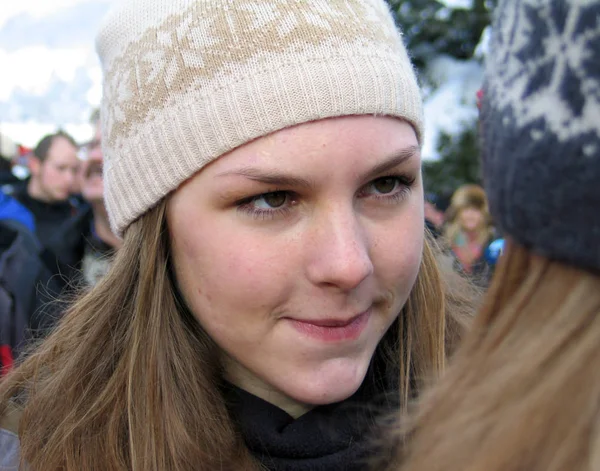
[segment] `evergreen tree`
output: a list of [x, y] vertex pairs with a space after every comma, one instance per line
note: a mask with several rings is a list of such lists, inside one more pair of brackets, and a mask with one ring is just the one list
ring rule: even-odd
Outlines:
[[423, 166], [423, 172], [424, 184], [427, 189], [441, 195], [451, 195], [456, 188], [466, 183], [476, 183], [481, 184], [479, 150], [479, 137], [475, 128], [468, 128], [461, 134], [454, 136], [443, 134], [440, 139], [440, 159], [435, 161], [424, 161]]
[[[431, 59], [441, 54], [448, 55], [461, 60], [473, 58], [477, 46], [485, 29], [491, 23], [491, 14], [496, 0], [473, 0], [472, 9], [451, 8], [436, 0], [388, 0], [399, 26], [403, 32], [408, 49], [417, 68], [423, 70]], [[480, 183], [478, 134], [476, 128], [478, 124], [474, 123], [472, 127], [465, 129], [462, 134], [455, 136], [445, 134], [440, 137], [438, 149], [440, 157], [438, 161], [425, 162], [423, 167], [426, 190], [446, 195], [451, 193], [459, 186], [465, 183]]]
[[490, 15], [496, 0], [473, 0], [473, 5], [471, 9], [451, 8], [436, 0], [387, 0], [404, 35], [407, 46], [417, 67], [421, 68], [433, 55], [446, 54], [459, 59], [468, 59], [472, 58], [484, 30], [490, 23]]

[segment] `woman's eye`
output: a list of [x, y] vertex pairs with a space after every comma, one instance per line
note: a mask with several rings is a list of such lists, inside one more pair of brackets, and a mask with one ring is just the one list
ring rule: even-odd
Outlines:
[[257, 219], [268, 219], [285, 216], [297, 203], [297, 198], [295, 194], [287, 191], [275, 191], [264, 193], [237, 203], [238, 210], [247, 214]]
[[280, 191], [275, 192], [266, 193], [254, 199], [254, 204], [256, 208], [261, 209], [276, 209], [281, 207], [287, 203], [288, 197], [287, 193]]
[[402, 185], [402, 183], [398, 177], [389, 176], [379, 178], [373, 181], [366, 186], [363, 191], [363, 195], [366, 196], [383, 197], [392, 195], [398, 192], [398, 191]]
[[384, 176], [376, 179], [364, 186], [358, 195], [363, 198], [368, 197], [385, 202], [393, 202], [400, 201], [411, 189], [415, 180], [414, 178], [405, 176]]
[[377, 193], [382, 194], [388, 194], [394, 192], [397, 188], [399, 184], [398, 178], [394, 177], [384, 177], [376, 180], [371, 184], [373, 188]]

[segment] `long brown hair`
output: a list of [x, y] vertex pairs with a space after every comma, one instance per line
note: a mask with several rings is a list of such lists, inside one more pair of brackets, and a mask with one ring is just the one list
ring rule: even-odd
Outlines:
[[407, 431], [412, 434], [409, 447], [401, 453], [392, 469], [407, 471], [587, 471], [600, 470], [600, 276], [538, 256], [510, 242], [481, 311], [442, 380], [424, 395], [413, 425]]
[[[107, 276], [91, 291], [80, 298], [69, 310], [55, 331], [15, 370], [0, 383], [0, 414], [15, 408], [21, 416], [19, 430], [23, 459], [32, 470], [57, 471], [125, 470], [140, 471], [238, 469], [258, 469], [229, 416], [219, 388], [221, 379], [216, 347], [180, 301], [169, 268], [169, 242], [164, 201], [131, 225]], [[453, 348], [471, 311], [471, 297], [454, 281], [448, 281], [439, 273], [433, 247], [426, 243], [419, 277], [408, 302], [396, 323], [400, 340], [395, 358], [404, 403], [419, 390], [422, 377], [438, 374], [444, 367], [446, 351]]]

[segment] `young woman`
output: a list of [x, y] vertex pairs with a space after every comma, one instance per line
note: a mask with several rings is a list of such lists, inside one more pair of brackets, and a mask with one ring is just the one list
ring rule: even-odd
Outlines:
[[107, 18], [97, 42], [105, 74], [103, 126], [105, 200], [114, 231], [124, 238], [108, 275], [72, 307], [53, 334], [0, 384], [0, 398], [6, 426], [0, 444], [34, 470], [355, 470], [364, 469], [376, 416], [418, 394], [422, 380], [440, 373], [470, 311], [470, 299], [456, 278], [442, 278], [432, 248], [425, 239], [420, 155], [422, 106], [414, 72], [384, 0], [309, 1], [126, 0]]
[[490, 268], [486, 262], [485, 256], [487, 248], [493, 240], [493, 233], [490, 223], [490, 218], [486, 194], [480, 185], [469, 184], [462, 186], [456, 190], [452, 197], [450, 206], [447, 211], [448, 219], [445, 235], [458, 264], [458, 268], [475, 280], [481, 281], [482, 284], [486, 284], [490, 277]]
[[443, 379], [424, 398], [414, 424], [409, 448], [391, 469], [441, 471], [590, 471], [600, 469], [600, 251], [598, 247], [600, 195], [600, 70], [597, 66], [597, 46], [600, 40], [600, 1], [504, 0], [499, 3], [488, 64], [482, 117], [484, 172], [493, 217], [510, 239], [482, 309]]

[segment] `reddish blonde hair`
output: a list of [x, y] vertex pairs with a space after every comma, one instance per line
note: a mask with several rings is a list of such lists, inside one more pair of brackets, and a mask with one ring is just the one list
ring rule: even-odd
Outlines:
[[540, 257], [513, 243], [509, 243], [482, 309], [448, 371], [439, 383], [435, 384], [420, 403], [412, 423], [397, 428], [394, 438], [402, 440], [410, 436], [409, 446], [399, 452], [391, 469], [406, 471], [588, 471], [600, 469], [600, 311], [600, 276]]

